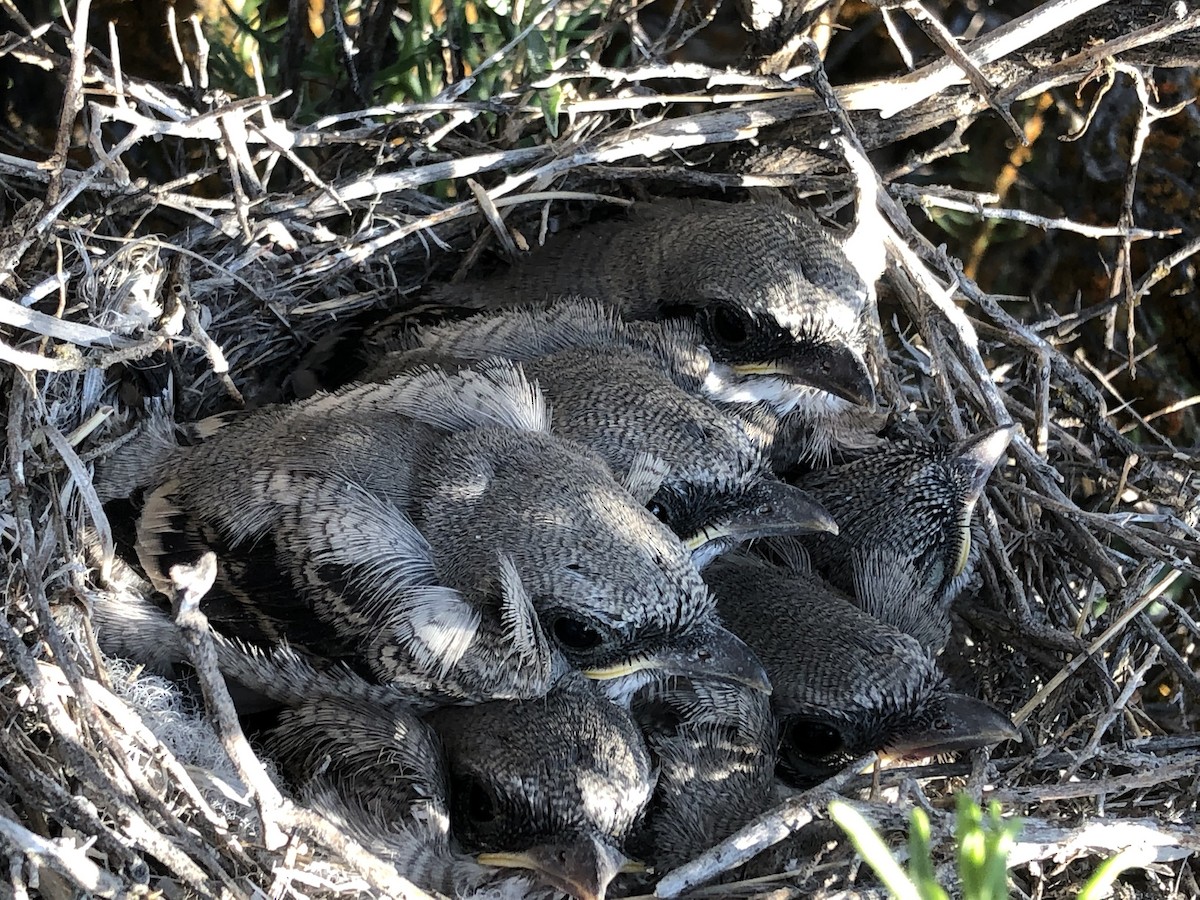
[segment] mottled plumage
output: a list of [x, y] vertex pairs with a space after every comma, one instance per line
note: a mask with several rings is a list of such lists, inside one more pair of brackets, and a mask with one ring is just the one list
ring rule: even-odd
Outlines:
[[457, 896], [526, 870], [537, 883], [583, 900], [600, 900], [624, 860], [624, 843], [651, 795], [653, 779], [649, 755], [629, 715], [609, 702], [584, 679], [569, 673], [541, 700], [503, 701], [440, 710], [421, 719], [398, 708], [317, 700], [288, 711], [266, 742], [267, 750], [295, 783], [301, 799], [345, 826], [356, 839], [396, 863], [397, 869], [421, 887]]
[[[838, 535], [810, 535], [799, 539], [811, 558], [813, 569], [836, 587], [857, 597], [864, 611], [917, 638], [928, 649], [937, 653], [944, 645], [949, 633], [949, 606], [971, 577], [980, 544], [973, 534], [973, 511], [990, 475], [1003, 456], [1015, 429], [1007, 425], [955, 444], [895, 441], [842, 465], [810, 473], [796, 481], [826, 507], [840, 526]], [[910, 568], [917, 590], [876, 597], [855, 592], [856, 567], [886, 568], [891, 557]]]
[[775, 779], [777, 734], [768, 696], [737, 685], [669, 677], [652, 682], [635, 695], [631, 709], [644, 734], [659, 771], [654, 794], [634, 844], [634, 852], [660, 874], [691, 859], [739, 829], [770, 805]]
[[456, 368], [498, 356], [519, 361], [528, 379], [539, 387], [553, 409], [551, 432], [597, 452], [621, 480], [692, 549], [699, 566], [742, 541], [770, 535], [836, 529], [831, 519], [800, 490], [775, 480], [753, 434], [739, 421], [698, 396], [703, 381], [695, 374], [707, 358], [690, 325], [627, 324], [595, 301], [571, 299], [536, 308], [510, 310], [479, 316], [419, 333], [420, 349], [390, 353], [366, 378], [377, 380], [427, 365]]
[[170, 566], [215, 548], [221, 564], [218, 585], [206, 607], [214, 624], [230, 634], [265, 643], [285, 638], [325, 656], [343, 657], [364, 666], [378, 678], [427, 679], [429, 688], [455, 701], [538, 696], [568, 664], [609, 682], [615, 697], [629, 693], [653, 669], [687, 673], [698, 666], [762, 685], [761, 669], [743, 645], [716, 623], [714, 605], [687, 552], [673, 535], [631, 496], [597, 457], [548, 433], [550, 411], [516, 366], [497, 362], [452, 375], [430, 370], [296, 404], [199, 423], [196, 443], [170, 456], [161, 466], [162, 482], [148, 494], [139, 525], [138, 554], [156, 588], [171, 593]]
[[[495, 309], [572, 295], [586, 295], [617, 309], [627, 319], [692, 321], [716, 363], [709, 388], [713, 397], [740, 402], [769, 401], [780, 410], [844, 408], [850, 403], [873, 404], [874, 388], [864, 359], [874, 316], [870, 292], [839, 246], [810, 213], [785, 204], [660, 200], [636, 206], [629, 217], [588, 226], [556, 237], [505, 272], [486, 280], [439, 287], [431, 292], [432, 300], [456, 308]], [[375, 327], [367, 343], [386, 348], [412, 319], [405, 312]]]
[[[901, 756], [920, 755], [985, 745], [1016, 736], [1006, 719], [984, 703], [949, 691], [932, 658], [913, 638], [862, 612], [851, 601], [811, 573], [780, 567], [741, 552], [717, 560], [704, 574], [717, 599], [723, 619], [760, 657], [772, 680], [771, 705], [780, 725], [779, 774], [792, 785], [807, 786], [832, 774], [852, 759], [875, 749]], [[865, 593], [891, 591], [895, 582], [905, 582], [901, 561], [893, 560], [885, 573], [862, 572], [858, 583]]]

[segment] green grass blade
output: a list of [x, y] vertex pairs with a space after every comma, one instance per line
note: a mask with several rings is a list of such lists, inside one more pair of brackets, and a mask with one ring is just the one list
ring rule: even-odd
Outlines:
[[1106, 895], [1119, 875], [1129, 869], [1145, 864], [1145, 848], [1129, 847], [1106, 860], [1099, 866], [1079, 893], [1077, 900], [1099, 900]]
[[917, 888], [892, 856], [889, 850], [873, 827], [852, 807], [842, 801], [833, 801], [829, 807], [829, 814], [848, 836], [858, 853], [873, 870], [896, 900], [922, 900]]

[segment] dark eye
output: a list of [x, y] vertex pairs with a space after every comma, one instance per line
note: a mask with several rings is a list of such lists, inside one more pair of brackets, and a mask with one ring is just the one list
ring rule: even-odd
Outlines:
[[481, 825], [491, 823], [497, 816], [496, 806], [491, 794], [479, 779], [472, 779], [468, 792], [467, 803], [467, 815], [472, 823]]
[[601, 643], [602, 638], [599, 632], [585, 623], [573, 618], [563, 616], [556, 619], [553, 624], [553, 633], [558, 642], [567, 649], [579, 651], [592, 649]]
[[814, 760], [821, 760], [841, 752], [845, 746], [844, 739], [838, 730], [822, 722], [798, 718], [791, 721], [784, 730], [783, 741], [789, 751], [805, 759]]
[[654, 517], [665, 524], [670, 524], [671, 515], [666, 505], [657, 499], [653, 499], [647, 504], [646, 508]]
[[709, 307], [708, 314], [708, 324], [712, 335], [721, 342], [728, 345], [739, 345], [745, 342], [749, 336], [748, 324], [744, 316], [737, 312], [726, 307], [718, 305]]

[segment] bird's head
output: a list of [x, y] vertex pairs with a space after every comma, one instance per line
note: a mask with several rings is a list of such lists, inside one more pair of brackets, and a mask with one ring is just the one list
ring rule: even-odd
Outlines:
[[[557, 437], [496, 431], [466, 434], [442, 446], [446, 473], [430, 479], [434, 493], [424, 502], [425, 517], [418, 525], [435, 550], [438, 582], [469, 596], [494, 596], [492, 574], [498, 554], [530, 600], [542, 632], [572, 666], [602, 681], [614, 698], [626, 697], [651, 673], [704, 671], [768, 688], [761, 667], [744, 644], [717, 624], [714, 602], [680, 540], [619, 483], [599, 458]], [[503, 620], [503, 605], [487, 614]]]
[[[788, 782], [801, 787], [816, 783], [865, 753], [899, 747], [924, 747], [933, 753], [993, 743], [994, 720], [966, 715], [969, 697], [951, 701], [932, 657], [914, 638], [858, 609], [845, 597], [812, 574], [789, 571], [742, 553], [720, 559], [705, 574], [719, 600], [722, 617], [760, 656], [773, 682], [772, 706], [779, 724], [778, 772]], [[934, 739], [939, 722], [941, 738]]]
[[948, 691], [931, 663], [906, 652], [900, 655], [902, 665], [914, 666], [907, 680], [888, 659], [875, 676], [847, 686], [844, 695], [830, 694], [823, 704], [779, 718], [779, 774], [793, 786], [805, 788], [825, 779], [856, 758], [875, 750], [888, 761], [910, 761], [993, 745], [1005, 740], [1020, 739], [1011, 721], [984, 701]]
[[724, 298], [715, 287], [693, 309], [702, 339], [713, 359], [712, 373], [706, 381], [706, 390], [716, 399], [732, 402], [769, 401], [779, 412], [787, 412], [802, 401], [830, 403], [841, 401], [871, 407], [875, 402], [874, 384], [865, 359], [866, 338], [852, 311], [844, 309], [823, 289], [806, 286], [809, 303], [784, 305], [776, 302], [771, 309], [755, 309], [746, 305], [743, 298]]
[[809, 213], [772, 204], [715, 204], [703, 212], [666, 255], [664, 281], [672, 295], [662, 299], [663, 317], [693, 319], [716, 364], [719, 378], [709, 387], [721, 398], [742, 403], [766, 399], [784, 413], [806, 397], [823, 402], [822, 393], [855, 404], [874, 405], [874, 386], [865, 362], [870, 317], [870, 293], [839, 245]]
[[[956, 444], [894, 442], [851, 462], [811, 474], [798, 481], [838, 520], [839, 535], [807, 538], [818, 570], [828, 573], [837, 586], [850, 590], [857, 557], [883, 554], [904, 567], [923, 602], [915, 605], [943, 614], [968, 580], [979, 551], [972, 526], [975, 507], [994, 468], [999, 464], [1016, 429], [1003, 425]], [[857, 592], [864, 607], [893, 622], [887, 610], [897, 608], [890, 598], [873, 604], [872, 591]], [[888, 572], [878, 572], [880, 583], [887, 583]]]
[[536, 879], [581, 900], [600, 900], [625, 860], [622, 847], [651, 796], [654, 782], [650, 758], [629, 714], [613, 705], [588, 681], [574, 673], [563, 678], [544, 698], [528, 701], [508, 701], [439, 710], [427, 717], [445, 747], [449, 780], [451, 829], [459, 844], [483, 865], [531, 871]]

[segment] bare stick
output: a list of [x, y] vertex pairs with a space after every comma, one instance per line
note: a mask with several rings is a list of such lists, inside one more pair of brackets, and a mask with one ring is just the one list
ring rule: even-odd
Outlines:
[[900, 5], [934, 43], [964, 72], [972, 86], [981, 94], [1023, 145], [1028, 146], [1029, 142], [1023, 130], [1003, 103], [998, 100], [993, 86], [972, 59], [963, 51], [955, 37], [936, 16], [930, 13], [919, 0], [903, 0]]
[[1117, 635], [1123, 631], [1134, 617], [1152, 603], [1175, 582], [1181, 574], [1179, 570], [1173, 570], [1134, 604], [1122, 612], [1118, 619], [1098, 637], [1090, 643], [1084, 653], [1079, 654], [1050, 679], [1042, 689], [1012, 716], [1013, 723], [1019, 726], [1025, 722], [1036, 708], [1045, 702], [1075, 672], [1092, 656], [1097, 653]]
[[64, 877], [88, 895], [110, 898], [122, 897], [125, 893], [122, 883], [111, 874], [101, 869], [88, 857], [86, 848], [76, 848], [69, 846], [70, 838], [63, 838], [57, 841], [47, 840], [0, 814], [0, 839], [24, 855], [38, 866], [44, 866]]
[[245, 739], [234, 705], [219, 669], [216, 652], [209, 634], [207, 618], [199, 609], [199, 602], [214, 583], [217, 571], [216, 555], [209, 551], [193, 566], [174, 566], [169, 573], [176, 592], [174, 599], [176, 621], [181, 629], [190, 660], [196, 671], [206, 704], [224, 748], [240, 779], [253, 793], [262, 825], [264, 843], [270, 850], [282, 847], [287, 840], [276, 821], [282, 798]]
[[983, 203], [996, 202], [996, 195], [987, 195], [964, 191], [925, 186], [919, 188], [911, 185], [892, 185], [889, 192], [903, 202], [915, 202], [924, 207], [934, 207], [970, 213], [984, 219], [995, 219], [1018, 222], [1045, 230], [1063, 230], [1094, 238], [1121, 237], [1133, 240], [1170, 237], [1178, 233], [1179, 229], [1161, 231], [1121, 226], [1098, 226], [1081, 223], [1069, 219], [1044, 217], [1021, 209], [986, 207]]
[[674, 898], [724, 872], [743, 864], [759, 853], [784, 840], [812, 821], [816, 816], [858, 772], [875, 764], [878, 755], [870, 753], [851, 763], [818, 787], [797, 795], [754, 821], [696, 858], [670, 872], [657, 883], [653, 895], [662, 898]]
[[71, 65], [66, 81], [54, 152], [51, 158], [51, 176], [45, 200], [45, 207], [53, 207], [57, 204], [62, 191], [62, 174], [66, 167], [68, 151], [76, 117], [82, 108], [82, 94], [85, 56], [88, 48], [87, 31], [91, 0], [80, 0], [77, 4], [71, 42]]
[[497, 208], [484, 188], [473, 179], [468, 178], [467, 183], [493, 233], [501, 245], [510, 261], [514, 261], [519, 257], [519, 252], [515, 242], [509, 233]]

